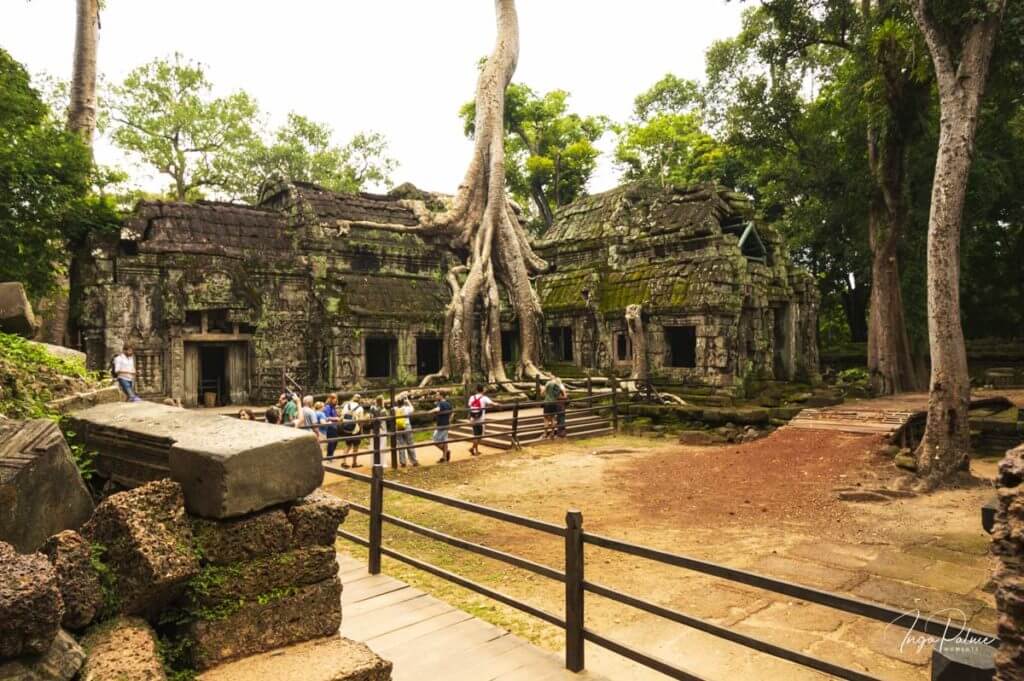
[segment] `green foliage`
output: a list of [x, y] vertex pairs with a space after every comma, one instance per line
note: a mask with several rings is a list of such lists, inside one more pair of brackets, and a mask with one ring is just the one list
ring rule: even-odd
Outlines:
[[90, 548], [90, 564], [98, 576], [103, 596], [103, 601], [97, 618], [101, 621], [115, 616], [120, 612], [121, 601], [117, 588], [117, 577], [105, 560], [108, 551], [107, 547], [99, 543], [91, 543]]
[[662, 186], [677, 185], [688, 186], [709, 181], [722, 181], [730, 184], [730, 160], [726, 148], [707, 132], [701, 109], [701, 95], [697, 83], [668, 74], [635, 99], [633, 120], [617, 127], [618, 143], [615, 152], [615, 160], [626, 181], [648, 181]]
[[262, 115], [256, 101], [242, 90], [223, 97], [215, 97], [204, 67], [177, 54], [170, 60], [157, 59], [132, 71], [119, 86], [112, 88], [111, 110], [108, 118], [114, 143], [170, 178], [169, 195], [178, 200], [194, 200], [209, 196], [257, 200], [260, 187], [269, 180], [289, 180], [313, 182], [332, 190], [354, 192], [370, 184], [391, 185], [390, 176], [398, 164], [387, 155], [387, 140], [378, 132], [361, 132], [340, 148], [333, 143], [330, 127], [291, 112], [285, 124], [268, 135], [263, 130]]
[[253, 139], [244, 162], [250, 174], [239, 178], [242, 185], [235, 187], [235, 193], [255, 201], [259, 188], [266, 182], [276, 180], [312, 182], [334, 191], [357, 192], [372, 184], [392, 186], [391, 175], [397, 167], [397, 161], [387, 155], [387, 139], [377, 132], [362, 132], [357, 134], [343, 147], [333, 145], [331, 128], [293, 112], [288, 115], [288, 122], [274, 132], [269, 143], [260, 138]]
[[157, 640], [157, 651], [162, 662], [167, 681], [193, 681], [198, 677], [198, 672], [190, 666], [194, 644], [191, 638], [180, 636], [174, 636], [163, 632]]
[[116, 145], [134, 154], [172, 180], [170, 192], [177, 200], [200, 198], [204, 191], [230, 190], [233, 178], [244, 172], [245, 154], [256, 135], [253, 123], [259, 111], [255, 101], [241, 90], [224, 97], [212, 97], [212, 86], [202, 65], [186, 60], [178, 53], [171, 60], [157, 59], [130, 72], [121, 85], [112, 88], [111, 110], [112, 138]]
[[51, 292], [66, 255], [68, 242], [79, 243], [90, 233], [115, 228], [117, 217], [110, 203], [90, 193], [93, 180], [93, 168], [89, 150], [75, 135], [68, 133], [34, 88], [25, 69], [0, 48], [0, 237], [6, 246], [0, 254], [0, 280], [23, 282], [31, 298]]
[[[540, 95], [524, 84], [511, 83], [505, 92], [505, 125], [506, 183], [511, 194], [522, 206], [534, 206], [537, 217], [549, 225], [554, 210], [575, 200], [584, 194], [586, 184], [595, 170], [599, 153], [594, 144], [608, 128], [608, 121], [602, 116], [584, 116], [568, 111], [569, 92], [556, 90]], [[472, 137], [475, 131], [475, 102], [469, 102], [460, 109], [467, 137]]]
[[94, 385], [97, 381], [96, 377], [87, 371], [83, 363], [50, 355], [42, 346], [15, 335], [0, 332], [0, 412], [9, 418], [56, 418], [56, 414], [46, 404], [56, 397], [55, 390], [71, 388], [85, 389]]

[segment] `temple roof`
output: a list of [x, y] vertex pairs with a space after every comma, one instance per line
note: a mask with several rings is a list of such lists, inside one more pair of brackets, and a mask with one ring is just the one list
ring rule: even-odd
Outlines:
[[674, 232], [678, 232], [685, 236], [702, 236], [721, 233], [721, 226], [751, 219], [754, 210], [748, 198], [711, 183], [694, 187], [660, 186], [633, 182], [602, 193], [585, 197], [559, 210], [555, 215], [553, 224], [535, 241], [538, 247], [552, 246], [559, 243], [616, 238], [632, 238]]

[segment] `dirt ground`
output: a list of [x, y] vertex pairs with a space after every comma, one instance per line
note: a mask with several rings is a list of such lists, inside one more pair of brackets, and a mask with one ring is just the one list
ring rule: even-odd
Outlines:
[[[874, 503], [839, 501], [836, 488], [891, 487], [900, 472], [879, 451], [878, 437], [786, 428], [748, 444], [705, 447], [685, 446], [663, 439], [621, 435], [561, 443], [387, 474], [404, 483], [561, 524], [567, 509], [581, 509], [586, 530], [893, 606], [909, 614], [935, 615], [988, 632], [995, 629], [995, 610], [989, 582], [992, 565], [978, 509], [993, 493], [987, 484]], [[908, 637], [906, 625], [881, 623], [681, 569], [587, 547], [587, 579], [790, 648], [886, 679], [927, 680], [931, 647]], [[828, 677], [591, 595], [587, 597], [587, 626], [710, 679], [819, 679]], [[563, 549], [559, 539], [388, 491], [385, 498], [386, 512], [561, 569]], [[560, 614], [564, 595], [558, 583], [386, 526], [384, 543]], [[560, 630], [392, 561], [386, 561], [384, 570], [549, 648], [562, 648]], [[664, 678], [588, 644], [588, 667], [615, 679]], [[366, 502], [366, 486], [330, 476], [325, 488], [341, 497]], [[344, 528], [365, 536], [365, 518], [352, 513]], [[995, 458], [974, 463], [977, 476], [994, 476]], [[361, 551], [344, 542], [339, 547], [358, 556]]]

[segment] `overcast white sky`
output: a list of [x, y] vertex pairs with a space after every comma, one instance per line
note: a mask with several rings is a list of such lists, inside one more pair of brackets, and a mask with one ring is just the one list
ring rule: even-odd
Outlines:
[[[483, 0], [106, 0], [99, 46], [99, 70], [116, 83], [133, 67], [177, 51], [204, 64], [219, 93], [241, 88], [254, 95], [276, 125], [292, 110], [331, 125], [340, 144], [360, 130], [378, 130], [389, 138], [391, 153], [401, 164], [393, 179], [437, 191], [453, 192], [462, 178], [471, 148], [463, 136], [457, 111], [474, 93], [477, 60], [489, 52], [494, 34], [493, 2]], [[570, 107], [582, 114], [604, 114], [621, 121], [629, 116], [633, 98], [667, 72], [698, 79], [704, 72], [704, 51], [715, 40], [737, 33], [742, 3], [722, 0], [518, 0], [522, 50], [515, 78], [539, 91], [561, 88], [571, 92]], [[75, 0], [0, 0], [0, 45], [35, 73], [46, 72], [65, 79], [71, 74]], [[589, 189], [599, 191], [615, 185], [617, 175], [606, 155]], [[96, 153], [101, 163], [124, 162], [115, 150], [102, 142]], [[165, 187], [165, 180], [146, 179], [144, 170], [135, 175], [148, 188]]]

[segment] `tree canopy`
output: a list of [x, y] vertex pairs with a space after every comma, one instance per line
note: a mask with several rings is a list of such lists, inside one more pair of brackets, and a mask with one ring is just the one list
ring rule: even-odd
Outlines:
[[79, 137], [65, 129], [63, 120], [52, 112], [32, 85], [26, 70], [5, 51], [0, 48], [0, 237], [7, 246], [0, 253], [0, 277], [5, 281], [21, 281], [32, 297], [47, 293], [61, 273], [59, 266], [70, 242], [81, 242], [89, 233], [116, 225], [116, 216], [108, 199], [92, 193], [93, 169], [90, 152]]
[[271, 178], [314, 182], [338, 191], [358, 191], [370, 183], [388, 185], [397, 163], [388, 156], [385, 136], [375, 132], [358, 133], [344, 146], [335, 145], [330, 127], [293, 112], [289, 114], [286, 123], [269, 134], [264, 131], [263, 115], [255, 99], [243, 91], [215, 97], [205, 67], [176, 53], [171, 60], [158, 59], [132, 70], [121, 84], [112, 88], [109, 116], [113, 143], [132, 154], [170, 180], [168, 195], [180, 201], [211, 197], [255, 200], [262, 183]]
[[[572, 202], [583, 194], [587, 183], [596, 168], [600, 153], [595, 144], [608, 128], [608, 120], [602, 116], [584, 116], [568, 111], [569, 92], [556, 90], [540, 95], [524, 84], [511, 83], [505, 93], [505, 125], [506, 183], [513, 198], [526, 208], [531, 205], [546, 226], [551, 224], [553, 213], [557, 208]], [[460, 111], [467, 137], [475, 135], [476, 102], [468, 102]]]
[[663, 186], [672, 184], [686, 186], [708, 181], [729, 181], [729, 159], [724, 146], [705, 130], [705, 122], [700, 108], [701, 94], [697, 83], [668, 74], [649, 89], [636, 97], [632, 120], [618, 127], [619, 137], [614, 159], [626, 181], [648, 181]]

